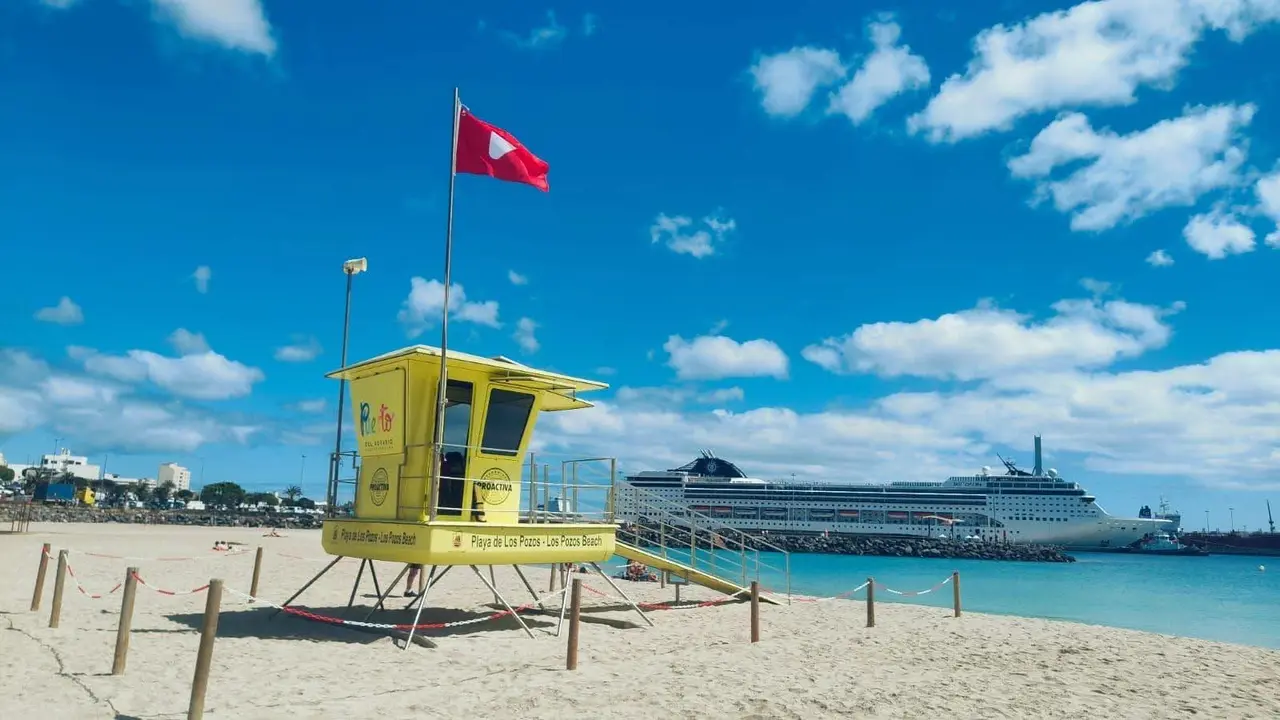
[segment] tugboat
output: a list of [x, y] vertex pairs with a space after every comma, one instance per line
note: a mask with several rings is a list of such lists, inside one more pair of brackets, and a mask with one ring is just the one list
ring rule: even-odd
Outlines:
[[1165, 555], [1196, 556], [1206, 556], [1207, 552], [1199, 548], [1180, 543], [1177, 538], [1163, 531], [1159, 531], [1148, 535], [1124, 550], [1136, 554]]

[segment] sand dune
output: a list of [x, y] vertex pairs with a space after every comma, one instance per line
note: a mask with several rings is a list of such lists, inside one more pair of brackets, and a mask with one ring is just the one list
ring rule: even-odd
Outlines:
[[[966, 613], [959, 620], [936, 608], [879, 603], [876, 628], [867, 629], [862, 602], [838, 601], [763, 608], [763, 641], [750, 645], [747, 604], [650, 612], [653, 629], [619, 601], [586, 593], [578, 671], [564, 671], [565, 639], [553, 637], [555, 617], [528, 615], [538, 637], [530, 641], [511, 617], [423, 633], [437, 646], [400, 651], [390, 638], [281, 615], [229, 594], [225, 595], [206, 708], [208, 718], [465, 717], [530, 718], [598, 717], [815, 718], [1051, 718], [1280, 717], [1280, 652], [1077, 624]], [[267, 548], [259, 595], [281, 602], [326, 563], [316, 532], [290, 532], [286, 538], [263, 538], [260, 530], [102, 525], [42, 525], [25, 535], [0, 538], [0, 717], [115, 718], [185, 718], [205, 594], [167, 596], [139, 587], [126, 675], [109, 676], [121, 594], [92, 599], [68, 582], [59, 629], [47, 628], [54, 573], [51, 568], [40, 613], [28, 612], [40, 544], [69, 549], [75, 575], [88, 593], [104, 593], [123, 580], [126, 566], [134, 563], [149, 586], [185, 592], [219, 576], [233, 590], [248, 591], [254, 553], [229, 555], [209, 549], [218, 538]], [[448, 622], [491, 616], [493, 597], [467, 568], [456, 568], [433, 592], [422, 622]], [[345, 607], [359, 561], [347, 559], [297, 601], [319, 614], [339, 615]], [[512, 602], [526, 603], [530, 597], [510, 568], [497, 568], [497, 584]], [[624, 583], [624, 590], [645, 601], [671, 600], [672, 590]], [[409, 621], [398, 589], [381, 621]], [[530, 567], [531, 580], [540, 592], [547, 591], [548, 572]], [[400, 568], [379, 564], [379, 581], [388, 582]], [[372, 605], [368, 575], [356, 604]], [[684, 596], [712, 600], [710, 592], [690, 589]], [[603, 580], [592, 578], [588, 586], [611, 595]]]

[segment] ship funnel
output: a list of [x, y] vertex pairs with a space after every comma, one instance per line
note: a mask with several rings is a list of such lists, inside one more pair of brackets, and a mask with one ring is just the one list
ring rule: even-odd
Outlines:
[[1033, 476], [1042, 476], [1043, 472], [1042, 463], [1042, 457], [1041, 436], [1037, 434], [1034, 439], [1034, 461]]

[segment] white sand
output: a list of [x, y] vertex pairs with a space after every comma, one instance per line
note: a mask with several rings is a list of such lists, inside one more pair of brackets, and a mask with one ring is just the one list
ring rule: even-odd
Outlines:
[[[574, 717], [663, 718], [1049, 718], [1280, 717], [1280, 652], [1077, 624], [966, 613], [960, 620], [937, 608], [878, 603], [876, 628], [866, 629], [863, 603], [843, 601], [763, 608], [763, 642], [748, 644], [748, 604], [649, 613], [657, 627], [642, 627], [632, 610], [593, 608], [606, 600], [587, 593], [582, 627], [580, 668], [572, 673], [564, 671], [565, 640], [538, 630], [530, 641], [511, 618], [428, 634], [438, 647], [400, 650], [387, 638], [270, 614], [229, 594], [224, 599], [205, 715], [215, 718], [570, 718]], [[124, 578], [126, 564], [137, 564], [148, 584], [185, 591], [220, 576], [232, 588], [248, 591], [254, 553], [230, 556], [209, 550], [216, 538], [266, 547], [260, 596], [282, 602], [325, 564], [317, 532], [292, 531], [287, 538], [262, 538], [262, 530], [111, 525], [42, 525], [26, 535], [0, 537], [0, 718], [185, 718], [205, 595], [168, 597], [139, 587], [127, 673], [110, 677], [121, 594], [94, 601], [68, 583], [59, 629], [47, 628], [55, 565], [50, 570], [40, 613], [28, 613], [40, 544], [122, 556], [189, 556], [191, 561], [123, 560], [71, 554], [71, 565], [89, 592], [105, 592]], [[491, 614], [492, 596], [467, 568], [455, 568], [433, 592], [425, 623]], [[308, 591], [297, 603], [331, 616], [344, 608], [359, 561], [347, 559]], [[510, 568], [498, 568], [498, 585], [514, 603], [529, 597]], [[624, 584], [624, 590], [649, 600], [670, 600], [673, 592], [650, 584]], [[408, 622], [398, 588], [388, 617]], [[546, 591], [548, 572], [530, 567], [535, 588]], [[533, 615], [530, 624], [554, 631], [554, 618]], [[400, 568], [379, 564], [379, 580], [388, 582]], [[715, 595], [695, 588], [684, 595], [711, 599]], [[588, 584], [609, 590], [597, 576]]]

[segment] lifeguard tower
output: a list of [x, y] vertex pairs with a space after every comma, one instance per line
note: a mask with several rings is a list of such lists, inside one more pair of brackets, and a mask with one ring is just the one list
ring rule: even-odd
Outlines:
[[[616, 553], [616, 527], [606, 513], [593, 523], [577, 512], [559, 512], [554, 522], [520, 522], [525, 454], [539, 413], [592, 407], [578, 393], [607, 388], [606, 384], [535, 369], [505, 358], [487, 358], [418, 344], [333, 371], [326, 377], [350, 381], [359, 460], [352, 516], [331, 516], [323, 522], [322, 548], [336, 559], [284, 604], [291, 602], [344, 556], [363, 559], [355, 584], [371, 560], [405, 564], [405, 568], [379, 597], [376, 612], [411, 564], [430, 568], [425, 590], [417, 601], [419, 614], [432, 584], [453, 566], [469, 566], [509, 611], [511, 607], [478, 566], [541, 564], [571, 563], [592, 566], [623, 598], [627, 597], [597, 565]], [[446, 382], [443, 418], [437, 418], [442, 369]], [[528, 592], [538, 597], [521, 571]]]

